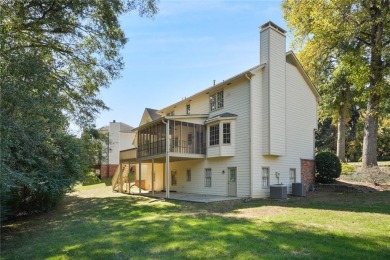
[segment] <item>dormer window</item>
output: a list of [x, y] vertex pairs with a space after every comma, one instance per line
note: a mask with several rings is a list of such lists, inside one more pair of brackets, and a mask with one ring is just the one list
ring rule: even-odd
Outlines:
[[224, 107], [224, 99], [223, 90], [212, 95], [210, 95], [210, 110], [211, 112], [222, 108]]
[[187, 104], [186, 107], [186, 113], [187, 115], [190, 114], [191, 110], [190, 104]]

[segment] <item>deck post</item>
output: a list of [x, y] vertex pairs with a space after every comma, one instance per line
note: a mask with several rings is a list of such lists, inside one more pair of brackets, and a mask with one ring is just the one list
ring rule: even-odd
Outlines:
[[119, 192], [123, 193], [123, 173], [122, 164], [121, 162], [118, 166], [120, 172], [119, 175]]
[[141, 194], [141, 162], [139, 162], [139, 194]]
[[152, 196], [156, 195], [154, 193], [154, 180], [155, 182], [154, 177], [155, 177], [154, 174], [154, 160], [152, 157]]
[[127, 179], [128, 187], [127, 192], [128, 190], [128, 194], [130, 194], [130, 189], [131, 185], [130, 180], [130, 170], [131, 166], [130, 165], [130, 160], [128, 163], [128, 174]]
[[166, 198], [169, 198], [170, 185], [169, 184], [170, 169], [169, 160], [169, 122], [170, 124], [169, 120], [167, 120], [166, 127], [166, 181]]

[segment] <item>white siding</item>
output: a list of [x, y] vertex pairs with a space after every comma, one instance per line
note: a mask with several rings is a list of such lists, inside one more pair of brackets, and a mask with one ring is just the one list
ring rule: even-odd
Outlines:
[[300, 73], [293, 65], [287, 63], [286, 68], [286, 76], [288, 79], [286, 82], [286, 104], [288, 108], [286, 112], [286, 141], [287, 146], [285, 156], [266, 156], [262, 155], [262, 122], [257, 119], [262, 117], [259, 115], [264, 111], [261, 111], [263, 99], [261, 97], [263, 88], [259, 86], [261, 82], [261, 73], [257, 73], [252, 79], [252, 86], [251, 90], [252, 96], [252, 141], [253, 145], [252, 164], [253, 174], [252, 172], [253, 197], [264, 197], [269, 196], [269, 189], [263, 189], [261, 186], [262, 182], [261, 175], [262, 167], [270, 167], [270, 184], [276, 184], [278, 180], [275, 175], [275, 172], [280, 172], [279, 182], [290, 185], [289, 172], [289, 168], [295, 168], [297, 181], [301, 180], [301, 164], [300, 159], [314, 159], [314, 144], [313, 131], [317, 126], [316, 107], [316, 102], [315, 97]]
[[271, 27], [261, 32], [261, 57], [261, 62], [266, 62], [264, 70], [264, 74], [262, 87], [264, 88], [263, 103], [263, 109], [265, 113], [263, 115], [263, 141], [264, 145], [263, 150], [263, 154], [276, 155], [280, 156], [285, 155], [286, 147], [286, 108], [285, 97], [286, 93], [285, 86], [286, 77], [285, 68], [286, 61], [285, 52], [285, 36]]
[[119, 161], [120, 151], [123, 150], [134, 148], [133, 143], [134, 138], [135, 134], [133, 133], [128, 133], [120, 132], [120, 127], [121, 123], [119, 122], [110, 122], [109, 129], [109, 164], [119, 164]]
[[119, 156], [120, 152], [119, 148], [120, 144], [120, 123], [118, 123], [110, 122], [109, 129], [109, 164], [119, 164]]
[[122, 131], [119, 135], [119, 151], [130, 149], [134, 148], [133, 143], [132, 145], [135, 135], [135, 133], [122, 133]]
[[171, 109], [166, 110], [166, 112], [164, 109], [164, 113], [168, 113], [172, 111], [174, 111], [175, 115], [186, 115], [186, 108], [187, 104], [190, 104], [191, 112], [189, 113], [193, 115], [198, 114], [208, 114], [209, 112], [209, 97], [206, 93], [202, 95], [198, 96], [190, 100], [184, 101], [176, 105], [176, 107]]
[[[237, 119], [234, 121], [235, 125], [235, 132], [234, 136], [235, 146], [235, 156], [229, 159], [227, 167], [237, 167], [237, 196], [242, 197], [249, 196], [250, 192], [250, 159], [249, 157], [250, 145], [250, 85], [248, 79], [243, 79], [240, 81], [224, 88], [224, 108], [218, 111], [213, 112], [210, 116], [221, 113], [227, 112], [232, 113], [237, 115]], [[225, 184], [225, 188], [227, 191], [227, 181]], [[225, 169], [226, 173], [227, 169]]]
[[[174, 188], [178, 191], [193, 193], [221, 195], [228, 196], [227, 181], [227, 177], [228, 167], [237, 167], [237, 196], [242, 197], [249, 196], [250, 191], [250, 175], [249, 152], [250, 143], [249, 126], [249, 80], [243, 79], [224, 88], [224, 108], [211, 113], [210, 117], [227, 112], [232, 113], [237, 115], [237, 119], [232, 121], [232, 141], [236, 144], [229, 148], [223, 147], [225, 153], [231, 153], [233, 148], [235, 156], [229, 157], [222, 157], [176, 162], [172, 162], [170, 168], [177, 171], [178, 179], [178, 185]], [[204, 178], [205, 168], [212, 168], [212, 187], [205, 187]], [[216, 149], [208, 147], [208, 156], [221, 154], [221, 150], [218, 145]], [[192, 174], [192, 182], [186, 182], [186, 170], [190, 167]], [[204, 96], [204, 102], [199, 101], [198, 104], [203, 105], [207, 104], [208, 109], [208, 96]], [[197, 107], [192, 106], [190, 111], [197, 111]], [[220, 143], [222, 143], [222, 134], [220, 137]], [[220, 123], [225, 122], [223, 119]], [[207, 147], [209, 143], [207, 139]]]

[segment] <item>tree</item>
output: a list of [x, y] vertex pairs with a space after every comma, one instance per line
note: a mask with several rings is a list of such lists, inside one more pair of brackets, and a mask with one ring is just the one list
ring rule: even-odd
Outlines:
[[[390, 92], [386, 77], [389, 77], [390, 51], [390, 0], [331, 0], [327, 1], [291, 0], [283, 0], [284, 16], [293, 32], [297, 46], [303, 46], [314, 41], [320, 48], [322, 57], [327, 57], [336, 50], [340, 50], [343, 42], [356, 42], [356, 47], [360, 55], [356, 61], [355, 68], [362, 68], [365, 73], [361, 75], [367, 83], [362, 90], [364, 99], [366, 103], [363, 149], [363, 167], [369, 167], [377, 165], [377, 148], [378, 124], [380, 116], [383, 112], [383, 105]], [[360, 81], [360, 77], [355, 81]]]
[[318, 128], [315, 134], [315, 142], [316, 152], [325, 151], [330, 151], [334, 152], [336, 151], [337, 129], [332, 124], [332, 117], [328, 117], [324, 119], [320, 119], [318, 123]]
[[126, 12], [137, 9], [141, 15], [151, 16], [157, 12], [156, 2], [152, 0], [107, 1], [65, 0], [46, 1], [42, 0], [14, 1], [0, 1], [0, 101], [1, 173], [0, 177], [1, 193], [1, 219], [11, 216], [45, 210], [55, 205], [67, 191], [89, 171], [96, 144], [95, 140], [85, 135], [81, 138], [69, 134], [69, 124], [71, 120], [82, 126], [89, 126], [98, 112], [107, 107], [98, 97], [100, 89], [109, 85], [110, 81], [118, 77], [123, 65], [122, 59], [119, 52], [126, 42], [125, 36], [120, 27], [118, 16]]
[[357, 88], [353, 84], [353, 77], [356, 73], [350, 63], [355, 60], [356, 50], [356, 42], [343, 42], [338, 49], [336, 49], [324, 56], [320, 43], [315, 36], [310, 42], [306, 43], [298, 55], [309, 75], [313, 80], [319, 91], [323, 101], [319, 104], [319, 114], [321, 120], [326, 120], [330, 118], [335, 118], [337, 123], [337, 147], [336, 154], [341, 161], [346, 162], [346, 143], [347, 119], [350, 110], [356, 103]]
[[51, 74], [56, 83], [52, 86], [57, 89], [59, 94], [66, 96], [62, 107], [77, 123], [82, 124], [91, 122], [99, 111], [107, 108], [98, 97], [100, 89], [109, 86], [110, 81], [118, 77], [123, 65], [123, 61], [119, 51], [127, 41], [118, 21], [118, 16], [124, 13], [138, 8], [140, 15], [154, 15], [157, 11], [154, 0], [130, 0], [126, 2], [119, 0], [108, 1], [100, 0], [91, 1], [77, 0], [38, 1], [30, 0], [28, 1], [5, 1], [1, 2], [0, 14], [1, 42], [0, 58], [13, 55], [22, 49], [37, 53], [41, 51], [51, 52], [46, 58], [52, 60]]

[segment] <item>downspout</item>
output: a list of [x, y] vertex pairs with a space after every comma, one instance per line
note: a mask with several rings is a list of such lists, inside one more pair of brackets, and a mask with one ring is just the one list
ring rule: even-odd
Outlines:
[[250, 188], [249, 190], [250, 192], [249, 197], [252, 197], [253, 195], [253, 185], [252, 187], [253, 179], [252, 181], [253, 175], [253, 167], [252, 162], [253, 150], [252, 133], [253, 133], [252, 129], [253, 125], [253, 121], [252, 102], [252, 92], [251, 79], [246, 73], [245, 76], [248, 79], [249, 83], [249, 96], [250, 94], [249, 105], [250, 116], [249, 118], [250, 122], [249, 133], [250, 153], [249, 159], [250, 169], [249, 184]]
[[169, 193], [170, 189], [169, 182], [170, 171], [169, 158], [169, 121], [168, 119], [166, 123], [163, 119], [162, 121], [166, 126], [166, 159], [165, 166], [166, 175], [165, 173], [166, 181], [165, 179], [166, 185], [166, 198], [170, 199], [169, 198]]

